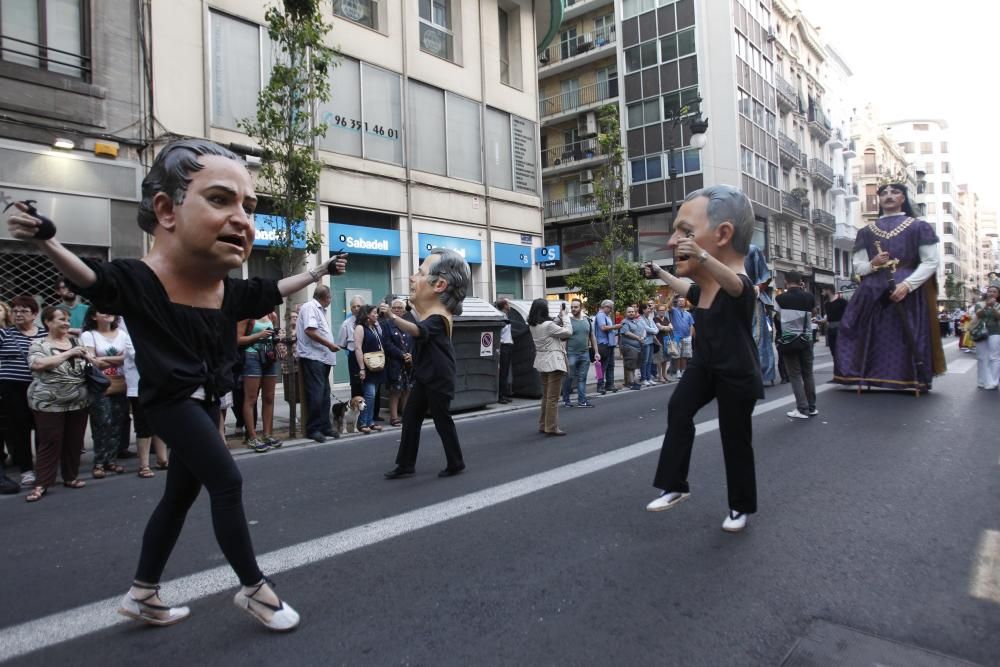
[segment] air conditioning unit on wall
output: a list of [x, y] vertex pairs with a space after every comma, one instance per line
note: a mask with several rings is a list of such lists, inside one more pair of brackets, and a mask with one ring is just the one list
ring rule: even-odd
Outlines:
[[594, 175], [592, 169], [586, 169], [580, 172], [579, 179], [581, 183], [591, 183], [594, 179]]
[[594, 187], [593, 183], [581, 183], [579, 190], [580, 195], [594, 195]]
[[578, 119], [578, 135], [582, 137], [588, 137], [597, 135], [598, 131], [597, 116], [595, 112], [589, 112], [580, 115]]

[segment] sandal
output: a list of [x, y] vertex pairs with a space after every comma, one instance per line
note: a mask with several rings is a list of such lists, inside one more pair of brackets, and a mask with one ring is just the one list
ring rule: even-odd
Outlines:
[[382, 427], [376, 424], [370, 425], [370, 429], [375, 432], [379, 432], [382, 431]]
[[163, 462], [157, 461], [156, 465], [156, 469], [161, 471], [169, 469], [168, 468], [168, 462], [164, 461]]
[[[274, 583], [267, 577], [263, 577], [261, 581], [254, 586], [241, 588], [234, 597], [234, 603], [237, 607], [246, 612], [269, 629], [280, 632], [293, 630], [299, 623], [301, 617], [291, 606], [279, 600], [278, 605], [273, 605], [258, 599], [255, 596], [266, 583], [274, 589]], [[264, 614], [254, 608], [254, 604], [266, 608], [273, 612], [270, 620], [266, 620]]]
[[47, 494], [47, 488], [43, 486], [37, 486], [33, 488], [31, 493], [26, 496], [25, 500], [28, 502], [35, 502], [39, 500]]
[[85, 482], [78, 479], [73, 480], [64, 482], [64, 487], [74, 489], [80, 489], [86, 486]]
[[390, 419], [390, 426], [396, 427], [401, 426], [402, 421], [400, 420], [402, 419]]
[[117, 463], [109, 464], [106, 467], [107, 470], [116, 474], [121, 474], [125, 472], [125, 468]]
[[358, 428], [358, 432], [360, 432], [366, 434], [370, 434], [372, 429], [366, 426], [363, 426]]
[[106, 477], [106, 473], [102, 465], [94, 465], [92, 472], [92, 477], [95, 479], [102, 479]]
[[[175, 608], [147, 602], [157, 596], [160, 586], [152, 586], [136, 583], [132, 583], [135, 588], [152, 591], [147, 597], [140, 599], [133, 598], [128, 592], [124, 597], [120, 606], [117, 611], [121, 615], [156, 626], [168, 626], [185, 619], [190, 615], [189, 607], [179, 607]], [[162, 612], [167, 612], [166, 617], [161, 616]]]
[[138, 477], [146, 479], [155, 477], [155, 473], [151, 470], [149, 466], [143, 466], [139, 468], [137, 473]]

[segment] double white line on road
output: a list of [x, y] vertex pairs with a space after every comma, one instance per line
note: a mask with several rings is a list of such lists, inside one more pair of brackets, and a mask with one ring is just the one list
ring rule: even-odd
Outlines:
[[[272, 575], [312, 564], [509, 501], [612, 467], [658, 450], [662, 442], [661, 435], [616, 450], [511, 482], [482, 490], [388, 518], [328, 535], [264, 554], [259, 559], [262, 570]], [[121, 597], [117, 596], [0, 630], [4, 640], [0, 644], [0, 661], [14, 658], [50, 646], [100, 631], [128, 621], [115, 613]], [[175, 605], [183, 605], [233, 588], [238, 585], [228, 564], [164, 583], [165, 597]], [[796, 402], [792, 395], [757, 405], [755, 416], [778, 410]], [[697, 436], [718, 430], [718, 421], [714, 419], [697, 425]], [[833, 389], [837, 385], [824, 385], [817, 388], [817, 394]]]

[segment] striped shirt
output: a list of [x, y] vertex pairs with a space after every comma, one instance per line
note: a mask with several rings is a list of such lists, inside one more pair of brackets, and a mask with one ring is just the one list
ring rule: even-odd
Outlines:
[[17, 327], [8, 327], [0, 330], [0, 381], [9, 381], [29, 383], [34, 379], [27, 362], [28, 350], [33, 340], [47, 337], [47, 330], [39, 326], [37, 332], [33, 337], [25, 336]]

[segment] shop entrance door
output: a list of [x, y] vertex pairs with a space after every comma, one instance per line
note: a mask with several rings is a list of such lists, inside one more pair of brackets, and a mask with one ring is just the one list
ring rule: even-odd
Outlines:
[[517, 300], [523, 299], [523, 284], [522, 269], [514, 267], [510, 267], [496, 266], [496, 291], [497, 297], [505, 297]]
[[[350, 298], [359, 293], [363, 295], [370, 292], [373, 303], [377, 303], [382, 301], [386, 295], [390, 293], [391, 277], [390, 258], [381, 256], [352, 254], [349, 258], [347, 273], [343, 276], [330, 279], [331, 290], [333, 299], [331, 306], [331, 320], [332, 332], [336, 337], [344, 320], [350, 315], [347, 306]], [[334, 383], [348, 383], [348, 374], [346, 354], [340, 351], [334, 373]], [[345, 401], [345, 397], [338, 397]]]

